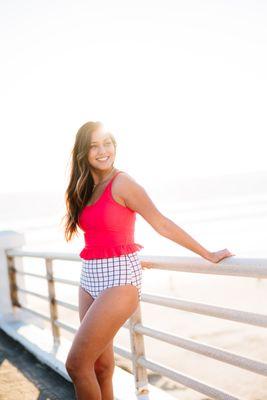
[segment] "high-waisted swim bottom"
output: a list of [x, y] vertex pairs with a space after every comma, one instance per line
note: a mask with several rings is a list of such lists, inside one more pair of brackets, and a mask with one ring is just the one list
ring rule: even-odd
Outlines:
[[82, 262], [80, 278], [80, 286], [91, 295], [95, 299], [104, 289], [112, 287], [130, 284], [136, 286], [138, 290], [139, 302], [141, 299], [142, 273], [141, 263], [137, 252], [135, 252], [113, 257], [96, 259], [82, 259]]

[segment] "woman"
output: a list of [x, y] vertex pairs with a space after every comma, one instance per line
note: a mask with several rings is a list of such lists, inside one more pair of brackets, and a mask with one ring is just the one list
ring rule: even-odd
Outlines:
[[114, 400], [112, 378], [115, 365], [113, 347], [113, 338], [119, 329], [136, 309], [141, 298], [142, 267], [137, 253], [143, 246], [134, 242], [134, 228], [136, 212], [140, 214], [159, 234], [172, 240], [198, 254], [209, 261], [216, 263], [225, 258], [233, 255], [226, 249], [215, 252], [209, 252], [173, 222], [159, 212], [143, 188], [128, 174], [115, 168], [116, 142], [114, 136], [105, 130], [103, 124], [99, 121], [86, 123], [78, 130], [72, 154], [72, 162], [70, 180], [66, 193], [67, 219], [65, 230], [65, 237], [68, 242], [79, 226], [84, 233], [85, 246], [81, 252], [82, 264], [79, 291], [79, 306], [80, 326], [75, 336], [65, 364], [68, 372], [74, 384], [78, 400]]

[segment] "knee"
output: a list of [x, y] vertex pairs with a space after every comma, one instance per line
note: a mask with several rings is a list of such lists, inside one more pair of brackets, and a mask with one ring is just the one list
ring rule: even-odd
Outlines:
[[78, 370], [77, 368], [77, 364], [73, 358], [69, 357], [68, 357], [65, 363], [65, 367], [70, 377], [73, 378], [77, 375]]
[[[80, 378], [88, 373], [88, 369], [90, 368], [90, 364], [89, 366], [88, 361], [86, 364], [81, 361], [83, 360], [76, 358], [78, 357], [69, 356], [66, 361], [65, 363], [65, 367], [69, 375], [72, 379], [73, 380]], [[93, 369], [93, 364], [91, 365], [92, 369]]]
[[111, 360], [107, 361], [96, 360], [95, 364], [94, 365], [95, 372], [98, 378], [104, 380], [104, 379], [112, 377], [115, 367], [115, 360]]

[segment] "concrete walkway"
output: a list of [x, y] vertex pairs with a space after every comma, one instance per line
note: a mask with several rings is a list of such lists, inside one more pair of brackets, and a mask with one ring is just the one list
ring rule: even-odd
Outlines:
[[30, 353], [18, 342], [9, 337], [1, 328], [0, 331], [0, 400], [7, 400], [75, 400], [75, 394], [73, 384], [67, 381], [53, 370], [38, 360]]

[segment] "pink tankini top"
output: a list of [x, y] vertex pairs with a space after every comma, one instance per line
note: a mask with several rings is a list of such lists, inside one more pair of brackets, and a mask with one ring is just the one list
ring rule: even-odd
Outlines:
[[117, 171], [105, 188], [101, 196], [94, 204], [85, 206], [79, 214], [78, 225], [84, 233], [85, 246], [80, 253], [80, 257], [84, 259], [103, 258], [113, 257], [138, 251], [145, 247], [134, 242], [134, 232], [136, 216], [136, 212], [116, 202], [112, 197], [111, 188], [113, 180], [121, 171]]

